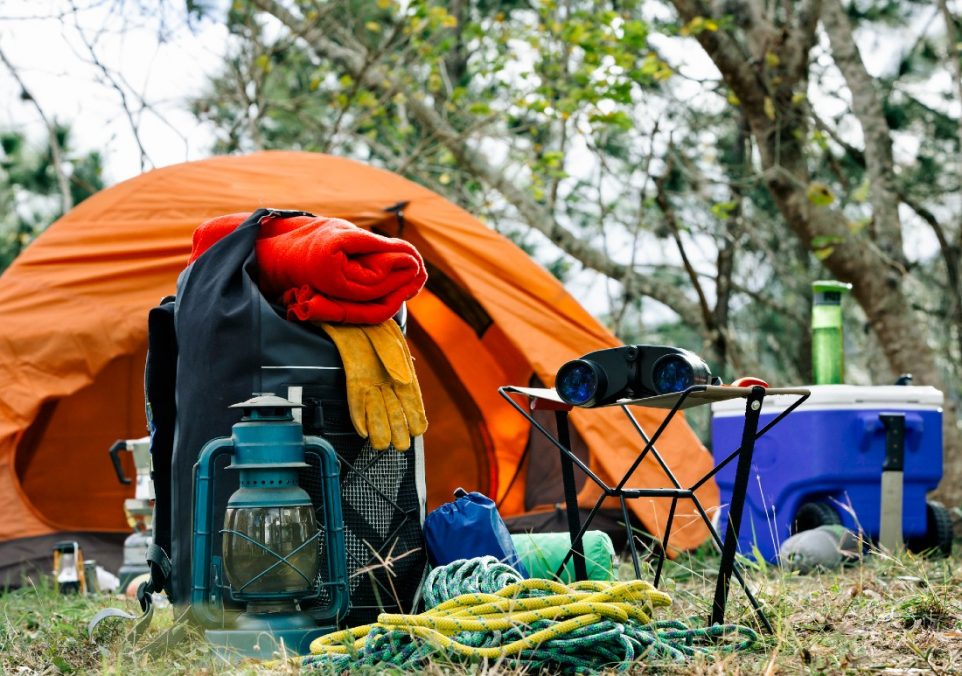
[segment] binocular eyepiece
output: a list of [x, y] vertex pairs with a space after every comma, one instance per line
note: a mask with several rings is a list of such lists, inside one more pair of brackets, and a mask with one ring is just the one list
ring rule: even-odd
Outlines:
[[635, 399], [682, 391], [694, 385], [713, 383], [709, 367], [700, 357], [684, 349], [667, 346], [645, 345], [628, 345], [592, 352], [564, 364], [556, 374], [555, 387], [561, 399], [568, 404], [583, 407], [597, 407], [623, 399]]

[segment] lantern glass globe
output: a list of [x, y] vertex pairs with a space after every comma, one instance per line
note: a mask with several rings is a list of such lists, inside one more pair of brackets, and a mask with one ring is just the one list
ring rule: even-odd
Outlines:
[[313, 590], [318, 571], [318, 546], [316, 542], [306, 543], [317, 535], [313, 507], [309, 505], [228, 508], [225, 514], [225, 530], [223, 544], [223, 560], [226, 577], [236, 595], [273, 593], [295, 595], [307, 594]]

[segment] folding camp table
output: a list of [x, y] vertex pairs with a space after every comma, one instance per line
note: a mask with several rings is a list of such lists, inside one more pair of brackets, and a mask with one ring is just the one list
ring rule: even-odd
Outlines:
[[[645, 444], [625, 474], [614, 487], [601, 480], [571, 449], [568, 415], [572, 407], [561, 400], [554, 388], [500, 387], [498, 392], [560, 452], [568, 524], [572, 546], [557, 571], [558, 576], [573, 555], [576, 580], [588, 579], [582, 538], [607, 497], [619, 499], [636, 578], [641, 576], [638, 554], [632, 533], [626, 500], [640, 498], [671, 498], [671, 504], [658, 556], [654, 582], [655, 588], [659, 584], [677, 506], [678, 499], [689, 499], [708, 528], [713, 539], [722, 551], [710, 620], [711, 624], [723, 624], [730, 582], [733, 575], [741, 585], [761, 624], [771, 633], [772, 627], [760, 605], [746, 584], [735, 556], [755, 442], [806, 400], [811, 392], [805, 389], [695, 385], [681, 392], [631, 400], [621, 400], [608, 405], [620, 407]], [[741, 445], [716, 466], [689, 487], [683, 488], [654, 445], [679, 410], [734, 398], [746, 398], [746, 411]], [[695, 492], [737, 456], [738, 460], [725, 537], [721, 538]], [[659, 488], [626, 488], [635, 470], [650, 453], [665, 473], [672, 486]], [[575, 465], [601, 489], [601, 495], [581, 524], [574, 475]], [[650, 438], [629, 409], [631, 405], [664, 409], [670, 411]], [[763, 401], [766, 396], [790, 397], [790, 404], [759, 431], [758, 426]], [[548, 410], [556, 412], [557, 437], [533, 417], [532, 410]], [[515, 393], [526, 397], [529, 403], [527, 410], [514, 397]]]

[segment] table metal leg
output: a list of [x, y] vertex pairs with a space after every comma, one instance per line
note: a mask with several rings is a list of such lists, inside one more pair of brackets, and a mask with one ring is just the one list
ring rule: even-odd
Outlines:
[[666, 525], [663, 539], [653, 584], [655, 588], [658, 588], [665, 559], [667, 555], [669, 540], [678, 500], [677, 498], [673, 498], [671, 504], [668, 519]]
[[723, 543], [722, 554], [710, 620], [710, 624], [724, 624], [724, 617], [731, 576], [734, 565], [737, 543], [742, 517], [760, 414], [765, 393], [765, 388], [757, 386], [753, 388], [746, 401], [746, 411], [741, 446], [732, 493], [732, 498], [728, 514], [728, 525]]
[[[755, 612], [756, 616], [765, 629], [770, 634], [774, 634], [774, 630], [770, 622], [762, 609], [761, 605], [752, 593], [740, 570], [740, 566], [735, 562], [733, 562], [732, 569], [732, 575], [742, 587], [745, 594]], [[696, 509], [708, 526], [711, 537], [720, 550], [722, 547], [722, 539], [713, 525], [710, 518], [698, 499], [697, 496], [693, 496], [692, 501]]]
[[[571, 542], [571, 549], [574, 560], [575, 578], [580, 582], [588, 579], [585, 558], [575, 483], [573, 463], [567, 454], [561, 451], [560, 456], [569, 530]], [[555, 414], [559, 441], [566, 448], [570, 449], [570, 437], [567, 411], [556, 411]]]
[[[551, 443], [559, 450], [569, 529], [572, 545], [555, 574], [562, 575], [569, 559], [575, 557], [575, 577], [580, 580], [587, 579], [586, 560], [584, 554], [583, 537], [606, 498], [618, 498], [630, 540], [633, 545], [626, 500], [644, 497], [671, 498], [672, 502], [655, 576], [655, 585], [659, 584], [678, 500], [689, 498], [722, 552], [710, 621], [713, 625], [723, 623], [732, 576], [740, 583], [761, 624], [771, 634], [773, 629], [760, 604], [751, 592], [735, 560], [738, 541], [755, 444], [758, 439], [808, 398], [810, 394], [804, 393], [759, 432], [761, 406], [766, 393], [764, 388], [754, 386], [747, 398], [742, 443], [732, 454], [688, 489], [683, 488], [653, 445], [690, 392], [700, 391], [697, 387], [689, 388], [674, 404], [654, 435], [650, 439], [626, 406], [621, 406], [646, 446], [616, 486], [609, 486], [570, 450], [570, 435], [567, 412], [553, 407], [557, 402], [551, 401], [546, 410], [555, 410], [558, 433], [556, 438], [509, 395], [515, 392], [526, 393], [521, 388], [501, 387], [498, 392]], [[737, 456], [738, 461], [724, 542], [694, 492]], [[634, 470], [650, 452], [675, 488], [669, 489], [625, 489]], [[575, 465], [601, 489], [601, 494], [582, 524], [573, 472]], [[636, 577], [641, 573], [636, 551], [632, 551]]]
[[627, 508], [625, 496], [622, 493], [619, 497], [622, 514], [625, 524], [626, 532], [636, 579], [641, 579], [641, 574], [640, 565], [634, 535], [632, 531], [630, 516]]

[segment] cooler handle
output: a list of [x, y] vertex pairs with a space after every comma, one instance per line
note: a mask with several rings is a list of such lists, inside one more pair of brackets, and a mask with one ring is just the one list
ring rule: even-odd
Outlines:
[[[884, 412], [880, 413], [875, 413], [867, 413], [859, 415], [865, 435], [863, 438], [862, 449], [866, 451], [869, 446], [869, 436], [879, 435], [886, 436], [886, 428], [879, 415], [885, 415], [891, 412]], [[921, 435], [924, 430], [924, 420], [922, 416], [916, 413], [904, 413], [904, 429], [906, 438], [910, 435]], [[909, 444], [906, 443], [906, 450], [909, 450]]]

